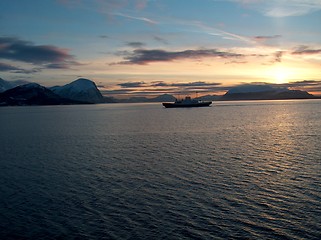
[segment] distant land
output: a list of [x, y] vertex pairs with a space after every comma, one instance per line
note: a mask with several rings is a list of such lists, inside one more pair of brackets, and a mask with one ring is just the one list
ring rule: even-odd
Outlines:
[[225, 101], [228, 100], [271, 100], [294, 99], [312, 99], [317, 97], [305, 91], [297, 90], [289, 90], [288, 88], [280, 87], [274, 87], [267, 85], [243, 85], [230, 89], [225, 95], [221, 96], [219, 100]]
[[[116, 103], [129, 103], [152, 102], [172, 102], [176, 99], [173, 95], [165, 94], [152, 98], [140, 97], [133, 97], [126, 99], [119, 99], [103, 96], [94, 82], [88, 79], [81, 78], [63, 86], [56, 86], [47, 88], [36, 83], [32, 83], [24, 81], [6, 81], [0, 78], [0, 106], [13, 106], [36, 105], [55, 105], [78, 104]], [[207, 101], [224, 101], [247, 100], [270, 100], [293, 99], [314, 99], [319, 98], [305, 91], [297, 90], [289, 90], [288, 88], [256, 84], [246, 84], [232, 88], [223, 95], [207, 95], [196, 98], [197, 99]]]

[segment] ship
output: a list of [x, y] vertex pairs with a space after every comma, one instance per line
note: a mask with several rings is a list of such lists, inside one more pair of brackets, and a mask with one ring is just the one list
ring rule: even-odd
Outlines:
[[207, 107], [211, 105], [212, 103], [212, 101], [205, 101], [193, 99], [190, 97], [188, 96], [184, 98], [186, 99], [180, 100], [176, 99], [175, 102], [169, 103], [171, 102], [165, 102], [161, 104], [166, 108], [182, 108], [199, 107]]

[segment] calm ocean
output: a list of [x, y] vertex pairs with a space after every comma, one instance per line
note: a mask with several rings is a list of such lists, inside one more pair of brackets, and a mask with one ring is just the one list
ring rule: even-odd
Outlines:
[[214, 102], [213, 107], [189, 109], [165, 109], [159, 104], [116, 104], [32, 107], [0, 107], [1, 144], [0, 152], [0, 239], [321, 239], [321, 100], [287, 101]]

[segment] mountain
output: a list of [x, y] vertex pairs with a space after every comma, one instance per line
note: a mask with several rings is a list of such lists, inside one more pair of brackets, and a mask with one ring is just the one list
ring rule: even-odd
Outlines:
[[219, 100], [266, 100], [289, 99], [301, 99], [314, 98], [314, 96], [305, 91], [295, 90], [290, 90], [286, 88], [267, 85], [243, 85], [231, 89], [224, 95]]
[[79, 79], [74, 81], [70, 83], [63, 86], [57, 86], [49, 88], [54, 92], [54, 93], [63, 98], [67, 98], [72, 100], [85, 102], [94, 103], [100, 103], [104, 102], [104, 98], [93, 81], [87, 79], [81, 78]]
[[227, 93], [228, 94], [250, 93], [263, 92], [281, 92], [286, 91], [289, 89], [282, 87], [277, 87], [265, 84], [244, 84], [230, 89]]
[[13, 87], [12, 86], [10, 83], [11, 82], [6, 81], [1, 78], [0, 79], [0, 93], [5, 91]]
[[149, 99], [149, 101], [154, 102], [174, 102], [176, 98], [173, 96], [169, 94], [165, 94], [158, 96], [154, 98]]
[[175, 101], [175, 97], [169, 94], [163, 94], [153, 98], [139, 97], [133, 97], [126, 99], [115, 99], [116, 102], [127, 103], [135, 103], [152, 102], [171, 102]]
[[205, 101], [216, 101], [220, 99], [221, 97], [221, 95], [206, 95], [204, 96], [203, 96], [195, 98], [195, 99]]
[[132, 98], [124, 99], [116, 99], [115, 98], [116, 102], [121, 103], [138, 103], [149, 102], [149, 99], [145, 97], [130, 97]]
[[276, 94], [275, 97], [278, 99], [304, 99], [315, 98], [315, 96], [305, 91], [297, 90], [290, 90], [282, 92]]
[[11, 81], [7, 81], [1, 78], [0, 79], [0, 93], [15, 87], [19, 85], [22, 85], [27, 83], [29, 82], [21, 80]]
[[0, 94], [0, 106], [14, 106], [37, 105], [53, 105], [68, 104], [72, 104], [81, 103], [71, 100], [62, 98], [54, 93], [50, 90], [36, 83], [31, 83], [19, 86], [10, 89]]

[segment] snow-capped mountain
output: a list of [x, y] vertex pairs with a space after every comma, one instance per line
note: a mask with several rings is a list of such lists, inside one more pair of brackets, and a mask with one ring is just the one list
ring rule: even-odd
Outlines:
[[99, 103], [103, 102], [103, 97], [96, 85], [93, 81], [87, 79], [81, 78], [79, 79], [74, 81], [70, 83], [63, 86], [59, 86], [51, 87], [50, 90], [51, 90], [56, 94], [63, 98], [92, 103]]
[[66, 100], [53, 93], [52, 91], [36, 83], [29, 83], [27, 84], [18, 86], [10, 89], [0, 94], [0, 105], [5, 106], [12, 105], [10, 106], [23, 105], [47, 105], [68, 104], [72, 104], [71, 100]]
[[0, 93], [15, 87], [19, 85], [25, 84], [29, 82], [21, 80], [13, 81], [7, 81], [1, 78], [0, 79]]

